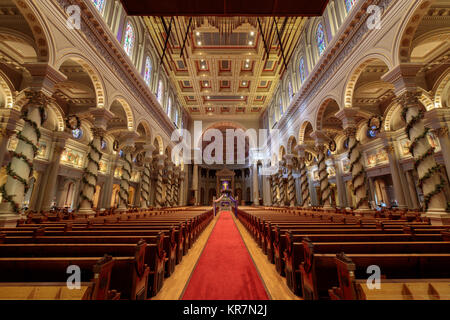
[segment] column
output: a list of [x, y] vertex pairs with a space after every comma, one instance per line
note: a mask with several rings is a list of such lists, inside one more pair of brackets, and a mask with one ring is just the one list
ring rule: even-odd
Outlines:
[[167, 169], [167, 180], [166, 189], [165, 206], [168, 207], [172, 207], [173, 201], [173, 163], [169, 160], [167, 163], [166, 167]]
[[288, 172], [288, 177], [287, 181], [288, 185], [287, 191], [288, 197], [289, 206], [294, 208], [295, 204], [295, 198], [296, 194], [295, 187], [295, 183], [293, 175], [293, 158], [296, 157], [292, 154], [290, 154], [285, 156], [286, 161], [286, 165]]
[[55, 133], [56, 138], [54, 142], [53, 152], [51, 158], [44, 176], [46, 176], [46, 180], [43, 178], [39, 187], [39, 196], [37, 200], [36, 209], [38, 212], [43, 211], [50, 211], [55, 194], [56, 190], [56, 184], [59, 170], [60, 166], [60, 159], [65, 147], [66, 142], [69, 137], [68, 133], [64, 132]]
[[44, 116], [45, 108], [51, 100], [43, 91], [27, 91], [26, 95], [28, 102], [23, 110], [22, 118], [25, 122], [22, 130], [17, 133], [18, 143], [16, 149], [12, 153], [12, 158], [6, 168], [7, 172], [7, 180], [5, 184], [0, 187], [0, 191], [3, 197], [3, 201], [0, 205], [0, 226], [15, 226], [20, 217], [24, 196], [28, 189], [28, 180], [31, 176], [33, 172], [33, 162], [38, 150], [37, 145], [41, 136], [40, 129], [44, 121]]
[[258, 173], [257, 162], [255, 162], [254, 164], [253, 162], [252, 171], [253, 197], [253, 204], [254, 206], [258, 206], [260, 205], [259, 200], [259, 192], [258, 177]]
[[274, 206], [278, 206], [278, 195], [277, 191], [278, 181], [278, 173], [276, 173], [271, 176], [271, 185], [272, 193], [271, 191], [272, 197], [272, 205]]
[[420, 207], [417, 195], [416, 186], [415, 188], [416, 184], [415, 182], [412, 174], [412, 170], [410, 170], [406, 172], [406, 176], [407, 182], [409, 189], [410, 196], [413, 204], [413, 209], [417, 209]]
[[119, 160], [118, 156], [115, 156], [115, 158], [111, 160], [110, 170], [106, 180], [103, 194], [101, 208], [103, 209], [110, 208], [111, 206], [113, 188], [114, 180], [114, 175], [115, 171], [118, 166], [119, 162]]
[[388, 155], [391, 174], [393, 182], [395, 197], [398, 203], [400, 209], [401, 208], [407, 208], [407, 206], [405, 200], [402, 186], [400, 178], [399, 171], [397, 164], [397, 159], [396, 159], [394, 146], [390, 142], [388, 145], [384, 147], [384, 149], [387, 153]]
[[345, 208], [347, 206], [346, 202], [345, 189], [343, 181], [341, 169], [339, 164], [334, 157], [332, 159], [336, 174], [336, 180], [338, 195], [339, 205], [341, 208]]
[[300, 145], [296, 147], [296, 150], [298, 154], [299, 168], [300, 174], [301, 196], [302, 194], [302, 205], [303, 207], [307, 207], [311, 205], [311, 201], [309, 188], [308, 175], [307, 171], [306, 162], [305, 147]]
[[352, 180], [353, 192], [356, 198], [356, 204], [355, 208], [357, 212], [361, 211], [365, 211], [369, 210], [367, 186], [367, 181], [365, 169], [363, 163], [362, 154], [360, 150], [360, 144], [356, 137], [356, 126], [351, 125], [346, 127], [344, 131], [349, 140], [349, 150], [348, 157], [350, 161], [350, 171], [352, 174]]
[[162, 155], [158, 155], [157, 158], [157, 173], [156, 194], [156, 208], [161, 208], [165, 205], [162, 193], [163, 189], [163, 170], [165, 165], [165, 161], [167, 157], [168, 156]]
[[356, 137], [357, 124], [355, 119], [358, 113], [358, 110], [354, 108], [346, 108], [336, 113], [336, 117], [342, 120], [344, 129], [345, 136], [348, 138], [349, 144], [348, 142], [349, 147], [348, 158], [350, 162], [350, 171], [352, 175], [352, 179], [353, 193], [356, 198], [356, 204], [355, 208], [357, 212], [366, 211], [370, 210], [368, 196], [366, 172], [364, 167], [360, 144]]
[[122, 159], [123, 163], [119, 194], [120, 202], [118, 209], [118, 211], [122, 211], [122, 212], [127, 210], [129, 205], [129, 191], [130, 183], [132, 168], [132, 157], [131, 155], [135, 148], [134, 143], [128, 140], [122, 148], [123, 153], [123, 157]]
[[283, 174], [284, 165], [285, 165], [284, 161], [280, 161], [279, 166], [280, 164], [278, 175], [278, 185], [279, 193], [278, 206], [285, 206], [286, 199], [285, 184]]
[[154, 145], [148, 145], [144, 145], [143, 148], [145, 153], [144, 156], [144, 169], [142, 173], [142, 177], [141, 196], [143, 200], [143, 203], [141, 203], [141, 208], [146, 208], [150, 207], [150, 192], [151, 170], [151, 166], [153, 159], [152, 155], [155, 149]]
[[185, 195], [186, 191], [185, 184], [186, 179], [185, 178], [185, 172], [183, 169], [183, 167], [185, 166], [181, 165], [179, 175], [179, 179], [178, 177], [180, 188], [179, 187], [178, 202], [178, 206], [184, 206], [186, 205], [185, 200]]
[[414, 168], [417, 172], [419, 177], [418, 184], [422, 189], [424, 196], [424, 208], [426, 212], [425, 216], [429, 217], [432, 224], [442, 225], [450, 222], [450, 214], [446, 213], [447, 202], [444, 191], [446, 182], [441, 175], [440, 171], [440, 167], [436, 162], [434, 156], [435, 150], [430, 145], [427, 138], [428, 128], [426, 129], [423, 121], [425, 113], [421, 107], [419, 97], [423, 94], [417, 89], [416, 78], [418, 73], [423, 66], [420, 64], [407, 63], [409, 64], [402, 64], [394, 68], [382, 77], [382, 80], [390, 82], [394, 84], [395, 92], [399, 102], [403, 107], [402, 116], [407, 124], [405, 130], [408, 138], [411, 142], [410, 151], [414, 159]]
[[194, 205], [197, 206], [199, 205], [199, 201], [200, 201], [199, 197], [198, 182], [198, 173], [199, 169], [197, 164], [194, 164], [193, 169], [192, 188], [192, 189], [194, 192], [195, 201]]

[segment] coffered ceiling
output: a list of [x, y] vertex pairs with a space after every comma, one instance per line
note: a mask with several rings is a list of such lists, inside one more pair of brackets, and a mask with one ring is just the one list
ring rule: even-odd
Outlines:
[[258, 118], [270, 102], [279, 81], [284, 72], [298, 41], [306, 19], [299, 17], [179, 17], [152, 17], [146, 16], [144, 20], [165, 69], [178, 93], [179, 101], [194, 119], [199, 118], [230, 115], [247, 118]]

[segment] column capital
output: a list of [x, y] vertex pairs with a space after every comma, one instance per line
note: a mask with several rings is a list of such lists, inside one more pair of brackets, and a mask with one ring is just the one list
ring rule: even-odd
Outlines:
[[94, 138], [103, 138], [106, 134], [106, 130], [104, 128], [98, 127], [92, 127], [91, 130], [92, 133]]
[[54, 86], [58, 83], [63, 82], [67, 80], [67, 76], [52, 66], [47, 63], [25, 63], [24, 66], [30, 73], [32, 77], [30, 88], [34, 91], [41, 91], [51, 98], [55, 90]]
[[417, 63], [402, 63], [397, 66], [391, 70], [381, 77], [381, 80], [393, 84], [395, 89], [394, 90], [396, 96], [400, 96], [403, 92], [408, 91], [416, 91], [417, 89], [416, 77], [418, 72], [423, 68], [423, 64]]
[[131, 146], [134, 148], [134, 143], [135, 141], [139, 136], [136, 132], [132, 131], [128, 131], [122, 136], [119, 142], [120, 146], [120, 148], [124, 149], [124, 147]]
[[305, 157], [306, 147], [307, 149], [306, 145], [297, 145], [296, 147], [295, 145], [294, 151], [297, 152], [298, 156], [298, 157], [303, 158]]
[[310, 136], [315, 140], [316, 148], [318, 145], [322, 145], [322, 146], [330, 140], [329, 138], [324, 132], [320, 131], [315, 131], [310, 134]]
[[287, 154], [286, 156], [285, 154], [284, 160], [285, 158], [286, 166], [291, 169], [292, 169], [293, 163], [293, 159], [297, 156], [293, 154]]
[[65, 147], [67, 141], [70, 137], [70, 135], [66, 132], [55, 132], [53, 136], [53, 140], [55, 143], [55, 153], [60, 154], [62, 153]]
[[92, 108], [88, 110], [89, 114], [89, 115], [93, 117], [94, 127], [99, 128], [106, 130], [108, 121], [110, 121], [114, 116], [114, 114], [110, 111], [104, 108]]
[[347, 137], [356, 137], [357, 129], [358, 128], [351, 126], [353, 127], [346, 127], [344, 130], [344, 135]]
[[167, 157], [166, 155], [157, 155], [156, 160], [157, 158], [157, 168], [160, 169], [164, 168], [165, 164], [165, 159], [166, 161]]

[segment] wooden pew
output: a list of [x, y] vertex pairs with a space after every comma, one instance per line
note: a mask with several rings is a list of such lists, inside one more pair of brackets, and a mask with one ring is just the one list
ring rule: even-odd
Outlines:
[[[49, 294], [54, 293], [56, 298], [65, 299], [116, 300], [120, 298], [120, 293], [115, 290], [110, 290], [110, 286], [111, 274], [115, 261], [111, 256], [106, 256], [100, 259], [96, 258], [0, 258], [0, 295], [1, 299], [40, 299], [47, 298]], [[73, 290], [71, 294], [66, 293], [68, 274], [65, 272], [70, 265], [76, 265], [80, 267], [81, 271], [81, 288]]]
[[381, 279], [379, 289], [367, 287], [367, 274], [364, 274], [365, 278], [357, 279], [361, 273], [356, 269], [361, 269], [362, 265], [357, 267], [351, 259], [344, 254], [338, 254], [335, 258], [336, 267], [340, 286], [329, 289], [329, 295], [332, 300], [450, 300], [450, 274], [448, 279], [409, 279], [406, 277], [402, 279]]
[[[346, 254], [356, 265], [360, 265], [364, 273], [369, 265], [379, 265], [383, 273], [388, 279], [409, 278], [450, 278], [449, 268], [450, 264], [450, 253], [395, 253], [353, 253], [351, 254]], [[306, 248], [304, 245], [305, 259], [301, 264], [300, 269], [302, 286], [303, 298], [308, 300], [329, 299], [329, 290], [339, 285], [338, 275], [335, 261], [336, 253], [319, 254], [315, 253], [313, 247], [309, 244]], [[365, 274], [366, 278], [369, 276]]]

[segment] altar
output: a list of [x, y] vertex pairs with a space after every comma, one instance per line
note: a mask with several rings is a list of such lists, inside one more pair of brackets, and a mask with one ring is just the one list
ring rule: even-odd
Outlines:
[[232, 197], [232, 188], [231, 190], [232, 183], [229, 179], [225, 178], [221, 178], [219, 186], [220, 190], [220, 195], [221, 195], [218, 199], [213, 201], [213, 205], [214, 215], [216, 215], [221, 212], [224, 211], [234, 212], [235, 216], [237, 216], [238, 202]]

